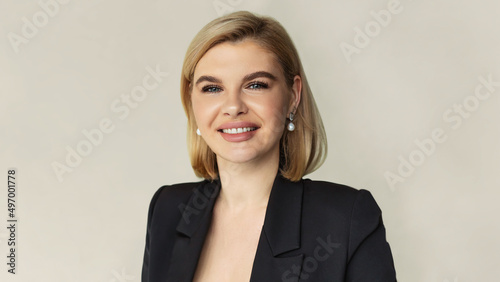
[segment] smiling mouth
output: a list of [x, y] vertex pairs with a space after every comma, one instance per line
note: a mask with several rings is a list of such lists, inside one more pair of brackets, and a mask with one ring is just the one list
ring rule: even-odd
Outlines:
[[224, 133], [229, 134], [238, 134], [251, 131], [254, 131], [258, 129], [257, 127], [244, 127], [240, 128], [234, 128], [222, 129], [218, 131]]

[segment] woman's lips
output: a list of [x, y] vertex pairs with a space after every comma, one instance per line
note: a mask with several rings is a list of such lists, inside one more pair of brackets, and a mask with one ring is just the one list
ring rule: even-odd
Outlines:
[[247, 127], [241, 128], [242, 127], [238, 128], [224, 129], [220, 130], [224, 133], [231, 134], [238, 134], [250, 131], [253, 131], [257, 129], [256, 127]]
[[219, 132], [224, 139], [229, 142], [239, 142], [246, 141], [252, 138], [255, 134], [258, 129], [255, 129], [255, 130], [238, 133], [224, 133], [223, 131], [219, 131]]
[[248, 140], [254, 136], [256, 131], [260, 128], [256, 124], [249, 122], [229, 122], [231, 123], [226, 123], [222, 125], [218, 128], [218, 131], [225, 140], [229, 142], [240, 142]]

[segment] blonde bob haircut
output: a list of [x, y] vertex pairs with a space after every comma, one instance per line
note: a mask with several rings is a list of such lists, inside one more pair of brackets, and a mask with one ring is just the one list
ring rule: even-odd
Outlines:
[[281, 67], [288, 87], [292, 89], [295, 75], [300, 75], [302, 82], [301, 100], [297, 108], [294, 120], [295, 130], [291, 132], [285, 129], [280, 141], [280, 173], [286, 178], [292, 181], [298, 181], [305, 175], [314, 171], [322, 165], [326, 157], [327, 151], [327, 140], [322, 120], [308, 83], [297, 51], [289, 35], [279, 22], [270, 17], [258, 16], [246, 11], [238, 11], [213, 20], [201, 29], [191, 42], [186, 53], [182, 68], [181, 85], [181, 97], [184, 109], [188, 119], [187, 134], [188, 149], [192, 166], [196, 175], [211, 181], [218, 178], [218, 168], [215, 154], [201, 137], [196, 134], [197, 125], [195, 120], [190, 96], [194, 72], [197, 64], [207, 51], [218, 44], [225, 42], [238, 42], [250, 39], [274, 54]]

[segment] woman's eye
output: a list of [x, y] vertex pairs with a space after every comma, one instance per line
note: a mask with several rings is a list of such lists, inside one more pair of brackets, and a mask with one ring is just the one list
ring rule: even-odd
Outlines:
[[268, 84], [264, 82], [253, 82], [249, 84], [248, 88], [253, 89], [266, 89], [268, 88]]
[[204, 87], [203, 86], [202, 91], [205, 92], [214, 93], [222, 91], [223, 90], [219, 87], [214, 85], [209, 85]]

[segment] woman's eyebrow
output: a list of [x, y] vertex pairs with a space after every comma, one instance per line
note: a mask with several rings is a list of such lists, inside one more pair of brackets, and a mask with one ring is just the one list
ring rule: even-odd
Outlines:
[[[276, 76], [266, 71], [259, 71], [246, 75], [243, 79], [243, 81], [247, 81], [252, 80], [259, 77], [264, 77], [268, 78], [272, 80], [277, 80]], [[194, 85], [198, 85], [200, 83], [205, 81], [215, 83], [221, 83], [223, 82], [219, 79], [215, 77], [207, 75], [202, 75], [204, 76], [199, 77]]]
[[276, 80], [278, 78], [272, 74], [268, 72], [264, 71], [259, 71], [246, 75], [243, 79], [243, 81], [247, 81], [252, 80], [259, 77], [264, 77], [268, 78], [272, 80]]
[[217, 78], [212, 76], [208, 76], [204, 75], [204, 76], [199, 77], [195, 84], [196, 85], [204, 81], [215, 83], [222, 83], [222, 81], [221, 80]]

